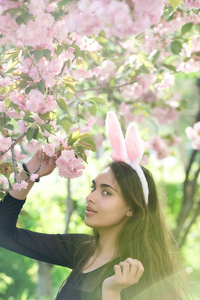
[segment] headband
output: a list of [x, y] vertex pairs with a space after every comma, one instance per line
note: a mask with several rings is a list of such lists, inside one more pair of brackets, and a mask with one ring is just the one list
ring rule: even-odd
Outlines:
[[113, 150], [111, 154], [111, 158], [115, 161], [121, 161], [125, 162], [131, 166], [136, 172], [139, 178], [142, 185], [145, 201], [148, 205], [148, 197], [149, 191], [147, 181], [142, 169], [139, 165], [143, 155], [144, 149], [143, 145], [143, 141], [141, 138], [136, 124], [130, 123], [127, 129], [125, 140], [122, 132], [121, 127], [116, 115], [113, 111], [108, 111], [106, 119], [106, 126], [109, 139]]

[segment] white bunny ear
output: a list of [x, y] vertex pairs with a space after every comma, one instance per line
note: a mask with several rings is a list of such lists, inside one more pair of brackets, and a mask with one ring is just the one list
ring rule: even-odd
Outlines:
[[126, 149], [128, 157], [130, 161], [130, 163], [134, 163], [139, 164], [140, 160], [141, 161], [143, 154], [144, 151], [143, 142], [141, 138], [136, 124], [132, 123], [128, 126], [127, 130], [125, 140]]
[[117, 118], [114, 112], [112, 111], [111, 111], [107, 113], [106, 122], [106, 126], [108, 135], [113, 151], [111, 154], [112, 159], [115, 160], [124, 161], [124, 163], [127, 159], [127, 155], [126, 150], [124, 137], [122, 132], [121, 127]]

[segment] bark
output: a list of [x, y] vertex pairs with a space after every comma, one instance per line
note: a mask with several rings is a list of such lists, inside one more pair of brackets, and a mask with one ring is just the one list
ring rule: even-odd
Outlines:
[[66, 205], [65, 222], [65, 231], [63, 232], [67, 233], [68, 231], [70, 220], [72, 214], [74, 209], [74, 205], [73, 201], [71, 197], [71, 183], [70, 179], [68, 179], [67, 184], [67, 192], [68, 190], [66, 201]]
[[[193, 150], [190, 157], [185, 173], [185, 179], [183, 185], [183, 197], [181, 207], [179, 214], [177, 218], [177, 224], [176, 228], [174, 232], [180, 247], [183, 245], [189, 232], [192, 225], [196, 222], [198, 217], [200, 214], [200, 201], [199, 197], [196, 192], [199, 184], [198, 180], [200, 172], [200, 150]], [[195, 123], [200, 121], [200, 105], [196, 118]], [[200, 92], [200, 79], [199, 78], [197, 84]]]
[[38, 274], [37, 293], [37, 299], [40, 300], [47, 298], [52, 299], [52, 289], [51, 270], [52, 266], [53, 265], [38, 261]]

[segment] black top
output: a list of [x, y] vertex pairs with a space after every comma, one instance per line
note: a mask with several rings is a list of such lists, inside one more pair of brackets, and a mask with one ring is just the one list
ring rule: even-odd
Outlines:
[[[0, 246], [25, 256], [48, 263], [67, 267], [73, 270], [79, 262], [75, 259], [74, 255], [83, 242], [93, 238], [89, 235], [83, 234], [46, 234], [34, 232], [16, 227], [18, 216], [25, 202], [26, 201], [14, 199], [10, 194], [7, 194], [2, 202], [0, 200]], [[101, 300], [102, 298], [101, 293], [103, 280], [108, 277], [113, 275], [114, 273], [113, 269], [114, 265], [119, 263], [118, 259], [116, 259], [111, 262], [104, 265], [88, 273], [83, 273], [79, 270], [76, 269], [65, 283], [59, 292], [56, 300]], [[134, 286], [123, 291], [121, 296], [122, 300], [130, 300], [134, 294]], [[128, 292], [129, 296], [124, 295]], [[79, 258], [81, 255], [80, 251]]]

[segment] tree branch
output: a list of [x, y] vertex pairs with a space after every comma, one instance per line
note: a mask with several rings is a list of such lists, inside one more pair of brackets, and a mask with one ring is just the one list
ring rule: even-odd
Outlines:
[[14, 145], [12, 148], [11, 146], [12, 160], [14, 168], [14, 180], [17, 184], [19, 181], [18, 182], [18, 177], [17, 164], [16, 157], [14, 149]]
[[4, 153], [6, 153], [12, 148], [19, 142], [23, 139], [26, 134], [26, 133], [27, 132], [23, 133], [20, 137], [15, 140], [15, 142], [13, 142], [13, 143], [1, 156], [0, 154], [0, 158], [6, 154]]

